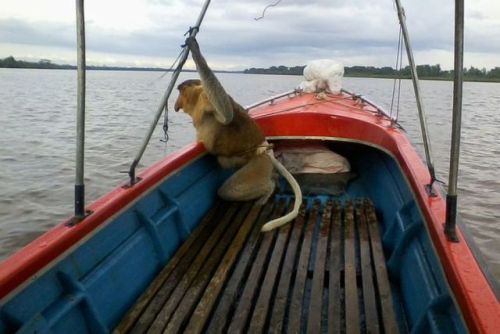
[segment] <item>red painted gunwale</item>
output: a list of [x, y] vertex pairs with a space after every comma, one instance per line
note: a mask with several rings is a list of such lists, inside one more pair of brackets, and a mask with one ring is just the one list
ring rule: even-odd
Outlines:
[[[282, 99], [273, 104], [258, 107], [251, 112], [269, 137], [325, 137], [348, 140], [354, 140], [373, 144], [389, 152], [396, 158], [412, 187], [424, 216], [427, 221], [430, 234], [441, 260], [445, 273], [458, 301], [470, 330], [479, 333], [495, 333], [500, 326], [500, 306], [494, 294], [466, 242], [448, 243], [442, 232], [445, 215], [445, 202], [441, 196], [433, 197], [427, 196], [424, 187], [430, 179], [428, 171], [406, 136], [401, 130], [390, 126], [390, 121], [385, 117], [378, 115], [373, 107], [361, 104], [353, 100], [350, 95], [343, 94], [339, 96], [328, 96], [326, 100], [318, 100], [312, 95], [305, 95]], [[10, 295], [37, 273], [53, 263], [57, 258], [90, 235], [97, 229], [105, 225], [109, 218], [120, 212], [173, 172], [205, 152], [201, 144], [192, 144], [155, 164], [139, 175], [143, 180], [128, 190], [119, 186], [87, 207], [94, 212], [81, 223], [73, 227], [68, 227], [65, 222], [55, 227], [0, 264], [0, 299]], [[460, 240], [465, 241], [460, 229], [458, 233]]]

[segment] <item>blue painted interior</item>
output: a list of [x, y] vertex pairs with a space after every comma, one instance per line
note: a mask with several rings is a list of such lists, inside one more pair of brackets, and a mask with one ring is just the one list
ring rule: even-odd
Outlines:
[[374, 202], [379, 220], [381, 233], [396, 310], [399, 319], [401, 332], [411, 331], [413, 333], [467, 333], [464, 322], [451, 296], [450, 291], [425, 227], [424, 222], [412, 192], [399, 166], [392, 157], [383, 152], [361, 144], [345, 143], [333, 143], [330, 148], [348, 158], [354, 171], [360, 176], [349, 184], [345, 198], [368, 197]]
[[[48, 271], [39, 277], [0, 308], [0, 333], [8, 333], [16, 331], [23, 333], [106, 333], [111, 331], [135, 300], [188, 236], [214, 202], [216, 190], [229, 173], [220, 170], [212, 157], [205, 156], [178, 172], [113, 220], [110, 224], [68, 255]], [[435, 253], [431, 245], [411, 191], [398, 166], [390, 156], [367, 146], [349, 143], [331, 143], [332, 148], [348, 158], [358, 178], [350, 182], [342, 200], [369, 197], [374, 201], [381, 224], [380, 229], [384, 244], [396, 311], [400, 321], [402, 332], [411, 331], [415, 333], [441, 333], [466, 332], [464, 324], [451, 297]]]

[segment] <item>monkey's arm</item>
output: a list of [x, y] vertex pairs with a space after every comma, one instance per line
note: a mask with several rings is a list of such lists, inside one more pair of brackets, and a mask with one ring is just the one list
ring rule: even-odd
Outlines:
[[214, 115], [219, 122], [223, 124], [229, 124], [233, 118], [233, 107], [230, 98], [208, 65], [201, 53], [198, 43], [194, 37], [190, 37], [186, 39], [186, 44], [190, 49], [194, 61], [197, 67], [198, 72], [209, 101], [215, 109]]

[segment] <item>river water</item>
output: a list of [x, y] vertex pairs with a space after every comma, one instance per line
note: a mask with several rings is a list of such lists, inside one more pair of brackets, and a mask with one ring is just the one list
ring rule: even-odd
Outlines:
[[[72, 214], [75, 150], [76, 71], [55, 70], [0, 69], [0, 261]], [[85, 169], [86, 201], [90, 202], [109, 191], [127, 177], [121, 172], [128, 169], [152, 120], [170, 76], [155, 72], [88, 71], [87, 78]], [[500, 152], [500, 83], [464, 83], [461, 161], [459, 177], [459, 201], [460, 213], [486, 260], [486, 264], [496, 279], [500, 279]], [[422, 80], [421, 85], [426, 109], [435, 165], [438, 178], [447, 181], [451, 124], [452, 82]], [[301, 77], [233, 74], [219, 74], [220, 79], [231, 95], [244, 106], [294, 88], [300, 83]], [[167, 154], [192, 142], [195, 137], [190, 120], [185, 114], [173, 112], [171, 100], [169, 116], [169, 140], [167, 145], [159, 140], [163, 138], [162, 121], [158, 125], [142, 161], [144, 167], [160, 159]], [[393, 81], [384, 79], [344, 78], [344, 88], [367, 97], [389, 111], [391, 102]], [[411, 81], [403, 79], [400, 103], [399, 120], [422, 155], [423, 149]], [[193, 77], [193, 73], [182, 73], [180, 80]]]

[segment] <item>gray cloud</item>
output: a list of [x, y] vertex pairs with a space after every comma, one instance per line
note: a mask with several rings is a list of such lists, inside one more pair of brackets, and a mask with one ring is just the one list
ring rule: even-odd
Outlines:
[[74, 48], [76, 45], [75, 38], [76, 34], [76, 30], [75, 26], [46, 22], [38, 22], [34, 23], [23, 21], [16, 19], [0, 19], [0, 42], [6, 43], [21, 44], [44, 46], [48, 46], [69, 47]]
[[[398, 32], [396, 12], [391, 2], [374, 2], [366, 0], [318, 0], [313, 3], [307, 0], [284, 0], [277, 6], [268, 9], [264, 18], [258, 21], [254, 20], [272, 0], [258, 0], [250, 2], [222, 0], [212, 3], [199, 34], [200, 43], [210, 59], [221, 62], [241, 63], [241, 67], [302, 63], [316, 57], [365, 58], [369, 61], [391, 65], [395, 54]], [[94, 52], [120, 55], [156, 57], [160, 59], [169, 59], [176, 56], [183, 41], [186, 29], [194, 23], [201, 8], [201, 2], [197, 0], [182, 1], [148, 0], [147, 4], [152, 6], [147, 18], [152, 27], [121, 31], [119, 27], [103, 29], [99, 22], [87, 21], [87, 45], [89, 52]], [[404, 1], [413, 46], [416, 52], [429, 52], [438, 50], [448, 52], [453, 51], [453, 9], [450, 2], [436, 2], [432, 0]], [[75, 49], [75, 27], [60, 23], [22, 21], [14, 19], [0, 19], [0, 43], [47, 46]], [[476, 10], [469, 12], [470, 24], [466, 33], [466, 51], [480, 53], [500, 53], [500, 40], [495, 34], [500, 29], [498, 21], [487, 20], [482, 12]], [[120, 15], [119, 11], [112, 15]], [[387, 60], [380, 59], [387, 56]]]

